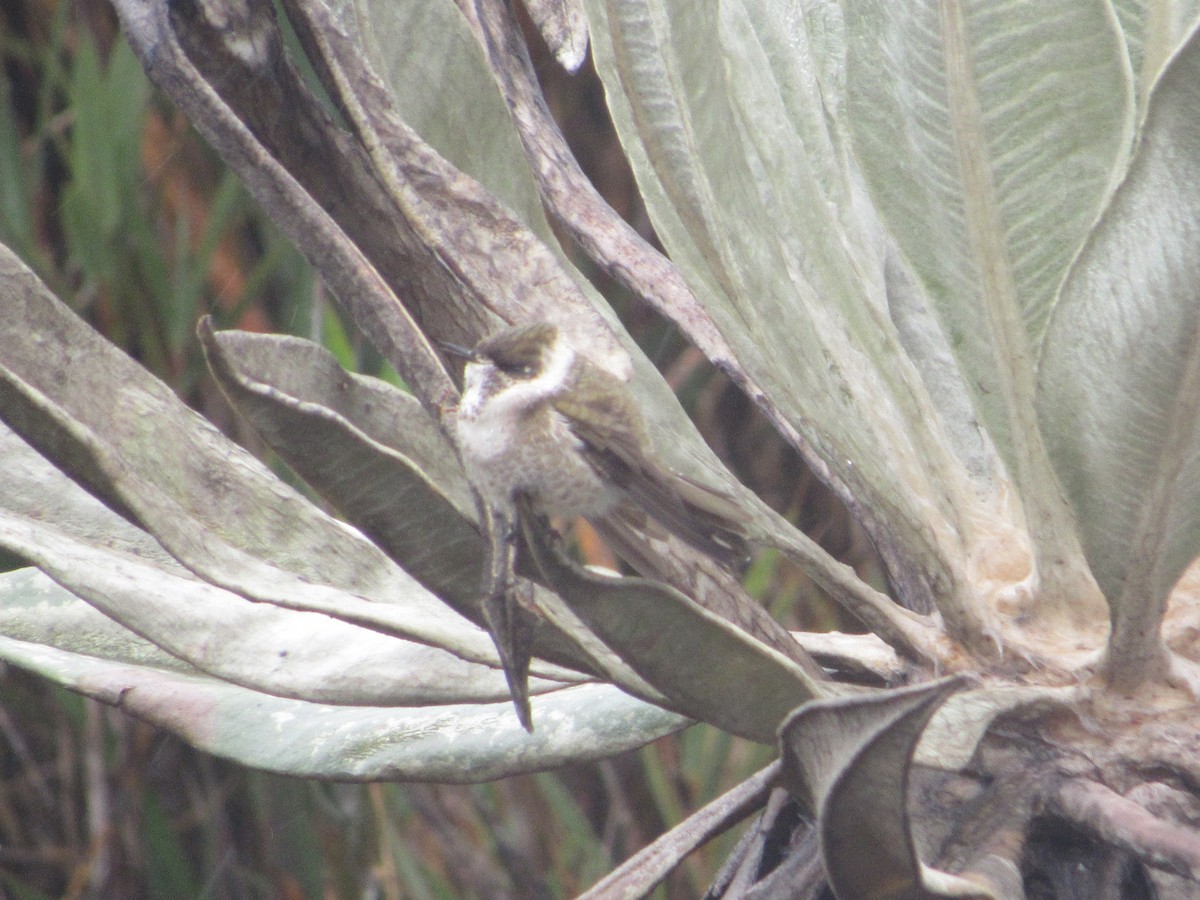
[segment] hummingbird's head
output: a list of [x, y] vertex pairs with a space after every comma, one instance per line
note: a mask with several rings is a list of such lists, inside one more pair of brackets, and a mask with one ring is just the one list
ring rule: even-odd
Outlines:
[[558, 330], [553, 324], [539, 322], [506, 329], [482, 340], [472, 351], [472, 362], [492, 365], [506, 378], [513, 381], [534, 379], [544, 372], [559, 342]]
[[539, 322], [505, 329], [482, 340], [467, 355], [468, 363], [465, 371], [462, 409], [470, 413], [481, 404], [502, 393], [513, 402], [531, 403], [547, 396], [563, 385], [575, 353], [560, 336], [557, 328], [550, 323]]

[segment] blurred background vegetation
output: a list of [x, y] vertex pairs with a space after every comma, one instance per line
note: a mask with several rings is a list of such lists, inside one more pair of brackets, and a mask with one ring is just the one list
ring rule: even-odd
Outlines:
[[[321, 783], [257, 773], [198, 752], [157, 729], [8, 667], [0, 670], [0, 896], [138, 898], [556, 898], [577, 894], [624, 858], [762, 765], [772, 752], [702, 725], [607, 762], [477, 786]], [[183, 119], [149, 84], [104, 0], [6, 0], [0, 8], [0, 239], [25, 259], [51, 288], [92, 324], [238, 439], [255, 448], [206, 376], [193, 328], [199, 315], [213, 313], [219, 326], [296, 334], [323, 342], [349, 368], [394, 378], [340, 316], [315, 274]], [[883, 576], [867, 542], [845, 513], [741, 397], [662, 319], [629, 301], [582, 259], [575, 261], [610, 297], [626, 325], [677, 390], [708, 440], [739, 476], [867, 579], [879, 585]], [[588, 174], [617, 210], [647, 235], [651, 231], [604, 108], [602, 90], [590, 68], [572, 77], [561, 72], [535, 39], [531, 49], [552, 106]], [[800, 572], [765, 555], [747, 573], [748, 586], [791, 628], [851, 630]], [[701, 851], [657, 892], [663, 898], [700, 896], [735, 837], [727, 836]], [[583, 555], [604, 562], [606, 552], [583, 527], [577, 535]]]

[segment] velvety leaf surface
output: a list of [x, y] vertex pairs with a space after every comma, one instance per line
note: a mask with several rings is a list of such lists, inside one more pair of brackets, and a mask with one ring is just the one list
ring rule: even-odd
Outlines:
[[[108, 634], [103, 615], [88, 620], [93, 624], [73, 637], [56, 624], [62, 617], [77, 617], [83, 600], [108, 617], [181, 659], [215, 676], [278, 695], [343, 704], [424, 704], [436, 702], [494, 701], [508, 695], [486, 635], [478, 630], [473, 639], [476, 654], [492, 666], [469, 662], [441, 648], [405, 640], [322, 615], [256, 603], [202, 581], [167, 555], [147, 534], [112, 512], [59, 472], [9, 430], [0, 425], [0, 456], [5, 462], [0, 508], [0, 545], [39, 566], [65, 588], [48, 594], [63, 601], [43, 608], [0, 608], [0, 632], [26, 640], [40, 640], [72, 650], [62, 639], [87, 641], [93, 626]], [[374, 619], [378, 627], [393, 634], [402, 630], [403, 611], [386, 605]], [[562, 686], [536, 677], [531, 687], [535, 692]]]
[[1173, 0], [1169, 2], [1155, 2], [1151, 0], [1114, 0], [1113, 6], [1125, 37], [1133, 70], [1137, 84], [1139, 107], [1143, 113], [1149, 91], [1169, 59], [1187, 38], [1196, 20], [1200, 5], [1196, 0]]
[[[531, 700], [538, 729], [532, 736], [519, 726], [508, 699], [493, 704], [447, 705], [418, 708], [329, 706], [270, 696], [210, 678], [199, 673], [147, 664], [137, 665], [0, 637], [0, 658], [39, 673], [75, 691], [116, 706], [171, 731], [194, 746], [246, 765], [297, 776], [352, 780], [402, 780], [450, 783], [477, 782], [613, 755], [685, 726], [687, 720], [603, 685], [586, 685]], [[1, 585], [0, 594], [7, 594], [9, 585]]]
[[454, 449], [414, 397], [379, 380], [346, 372], [323, 347], [300, 338], [229, 331], [216, 333], [205, 319], [199, 331], [212, 372], [235, 408], [292, 469], [419, 580], [460, 609], [474, 601], [479, 589], [482, 541], [475, 523], [475, 506]]
[[773, 742], [780, 722], [793, 708], [835, 686], [822, 683], [797, 663], [663, 584], [636, 578], [618, 578], [584, 570], [566, 561], [547, 538], [544, 529], [535, 526], [523, 529], [540, 568], [582, 624], [667, 699], [667, 704], [687, 715], [764, 744]]
[[[769, 404], [800, 434], [814, 464], [871, 514], [867, 527], [887, 557], [906, 561], [896, 587], [916, 604], [940, 593], [955, 632], [972, 631], [969, 591], [959, 565], [977, 539], [1006, 515], [994, 501], [1004, 479], [965, 404], [937, 410], [888, 310], [888, 236], [869, 202], [845, 132], [828, 115], [844, 108], [844, 26], [832, 3], [787, 10], [767, 2], [734, 2], [702, 7], [673, 0], [589, 0], [593, 52], [614, 119], [660, 238]], [[950, 354], [933, 318], [910, 314], [907, 328], [925, 328], [946, 359]], [[965, 388], [943, 364], [938, 388], [965, 397]], [[988, 480], [971, 487], [968, 464]]]
[[1055, 311], [1040, 361], [1039, 410], [1058, 474], [1073, 503], [1090, 565], [1116, 616], [1114, 642], [1143, 661], [1158, 655], [1158, 629], [1167, 595], [1182, 571], [1200, 552], [1200, 118], [1200, 39], [1195, 30], [1154, 87], [1132, 167], [1074, 267]]
[[[468, 657], [480, 658], [479, 631], [431, 595], [359, 533], [323, 513], [179, 401], [168, 388], [102, 338], [55, 298], [6, 249], [0, 249], [0, 273], [13, 326], [0, 334], [0, 415], [22, 436], [109, 505], [123, 511], [152, 533], [172, 554], [207, 581], [247, 597], [335, 612], [344, 605], [346, 616], [370, 615], [377, 606], [412, 638], [456, 650]], [[99, 384], [112, 385], [112, 390], [96, 391]]]
[[[874, 200], [914, 268], [930, 289], [962, 366], [972, 373], [976, 399], [994, 435], [1009, 450], [1000, 386], [1012, 376], [988, 371], [1030, 364], [1029, 358], [1003, 356], [1008, 344], [1002, 331], [1014, 326], [1026, 334], [1028, 347], [1037, 347], [1059, 284], [1121, 170], [1133, 127], [1131, 78], [1123, 44], [1108, 2], [1066, 0], [1029, 5], [1009, 0], [970, 4], [921, 4], [905, 9], [873, 0], [855, 0], [847, 6], [847, 112]], [[1005, 40], [994, 39], [1003, 21]]]
[[[446, 702], [494, 701], [508, 696], [503, 677], [495, 668], [463, 659], [438, 647], [407, 641], [320, 614], [292, 610], [250, 601], [182, 572], [76, 541], [49, 526], [20, 521], [0, 511], [0, 543], [29, 560], [96, 609], [152, 641], [166, 651], [219, 678], [269, 693], [327, 703], [392, 705]], [[560, 686], [535, 680], [531, 691]], [[480, 639], [479, 654], [484, 656], [489, 645]]]
[[846, 5], [846, 114], [875, 206], [934, 306], [959, 368], [966, 376], [975, 409], [1018, 487], [1035, 559], [1039, 602], [1067, 614], [1094, 592], [1082, 560], [1069, 509], [1059, 490], [1038, 428], [1033, 363], [1060, 283], [1111, 191], [1124, 172], [1135, 119], [1133, 83], [1124, 44], [1110, 5], [1102, 0], [1026, 4], [1004, 0], [979, 3], [923, 3], [904, 8], [875, 0], [857, 0]]
[[331, 5], [367, 53], [372, 64], [388, 86], [404, 121], [448, 162], [480, 182], [544, 240], [554, 243], [511, 117], [465, 16], [453, 2], [412, 0], [381, 2], [377, 0], [345, 0]]

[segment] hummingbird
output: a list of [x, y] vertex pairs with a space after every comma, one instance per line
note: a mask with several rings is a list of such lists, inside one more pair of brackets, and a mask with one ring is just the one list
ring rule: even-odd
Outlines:
[[642, 523], [643, 513], [668, 531], [733, 569], [741, 567], [748, 555], [742, 524], [745, 518], [736, 501], [656, 462], [650, 453], [645, 423], [634, 396], [623, 382], [570, 344], [554, 324], [539, 322], [507, 328], [484, 339], [469, 351], [445, 345], [449, 351], [468, 359], [455, 430], [468, 477], [487, 505], [509, 522], [516, 521], [516, 496], [523, 494], [538, 512], [550, 516], [595, 518], [615, 514]]

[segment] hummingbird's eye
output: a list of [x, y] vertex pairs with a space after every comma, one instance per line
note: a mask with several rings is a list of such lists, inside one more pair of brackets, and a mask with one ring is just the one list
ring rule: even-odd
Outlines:
[[476, 348], [476, 353], [491, 362], [498, 370], [511, 378], [526, 379], [534, 377], [541, 371], [542, 361], [546, 349], [553, 344], [556, 333], [554, 328], [544, 323], [537, 323], [503, 331], [481, 342]]
[[501, 371], [510, 376], [520, 378], [527, 378], [533, 375], [534, 371], [532, 366], [517, 361], [507, 360], [494, 360], [496, 367]]

